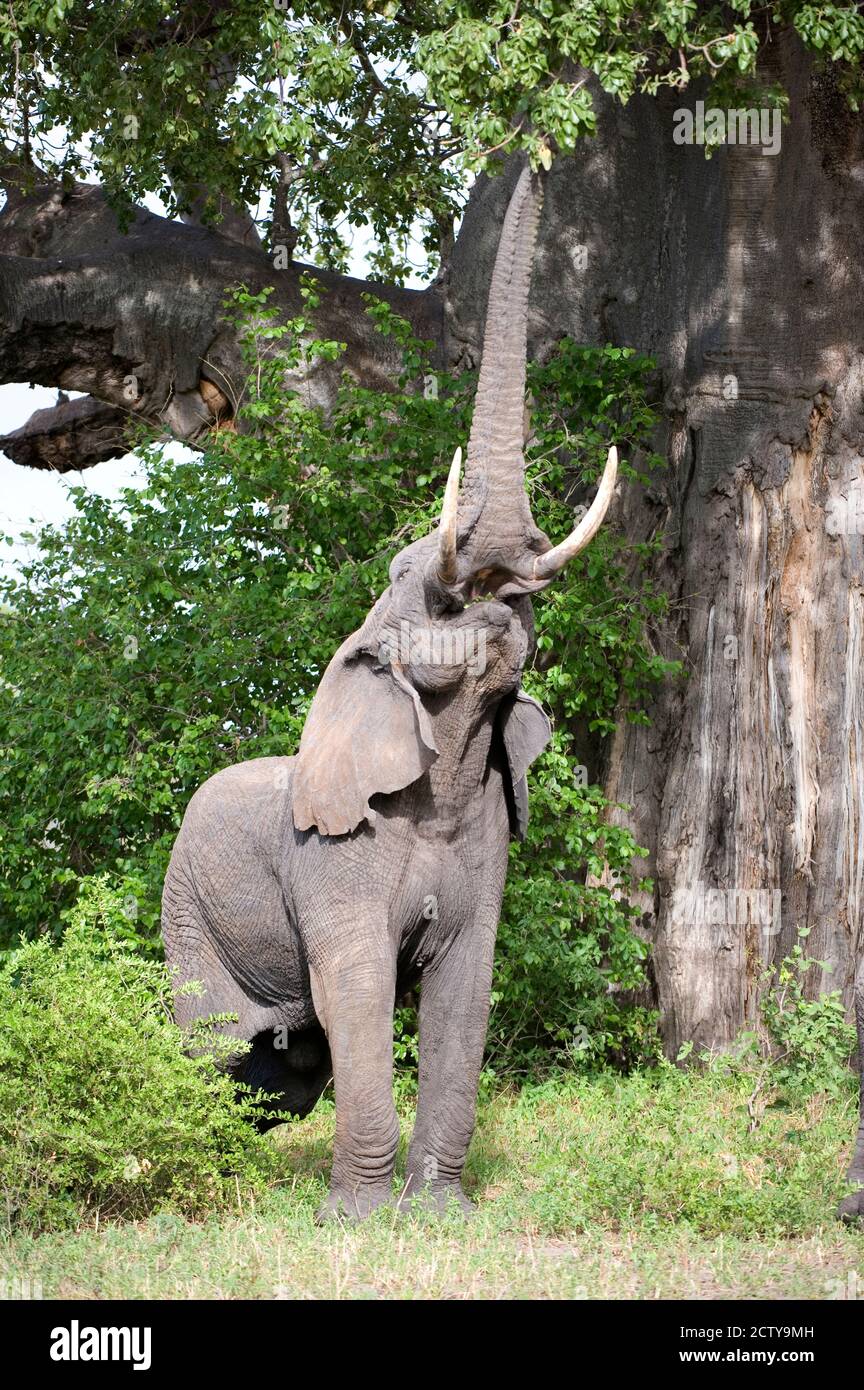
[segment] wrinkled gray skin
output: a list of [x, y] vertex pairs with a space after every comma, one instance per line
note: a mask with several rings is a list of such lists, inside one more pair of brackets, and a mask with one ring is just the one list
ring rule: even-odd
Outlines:
[[857, 973], [855, 995], [859, 1052], [860, 1090], [860, 1113], [859, 1126], [851, 1165], [847, 1177], [849, 1183], [857, 1185], [856, 1189], [841, 1202], [837, 1215], [844, 1221], [848, 1223], [864, 1222], [864, 961]]
[[[468, 1210], [460, 1179], [472, 1130], [488, 1013], [494, 948], [511, 833], [523, 832], [527, 814], [526, 769], [548, 740], [549, 724], [539, 706], [519, 692], [520, 677], [534, 647], [530, 594], [550, 581], [534, 578], [533, 559], [551, 546], [533, 522], [524, 489], [522, 448], [527, 300], [541, 189], [526, 170], [518, 181], [505, 221], [491, 286], [484, 354], [458, 509], [456, 573], [442, 565], [444, 527], [397, 554], [390, 568], [390, 586], [331, 663], [314, 698], [297, 757], [249, 761], [214, 775], [192, 798], [175, 845], [164, 890], [163, 934], [175, 981], [202, 980], [206, 994], [175, 997], [178, 1024], [224, 1010], [238, 1016], [229, 1030], [253, 1045], [233, 1069], [239, 1079], [279, 1094], [283, 1111], [304, 1116], [334, 1076], [336, 1129], [330, 1194], [321, 1214], [362, 1216], [391, 1199], [398, 1128], [392, 1093], [392, 1022], [395, 997], [420, 982], [420, 1089], [404, 1193], [442, 1210], [451, 1198]], [[450, 648], [448, 662], [399, 642], [405, 622], [410, 633], [475, 631], [475, 651]], [[480, 632], [485, 640], [485, 664], [476, 658]]]
[[[292, 818], [297, 758], [256, 759], [215, 775], [192, 799], [176, 844], [165, 889], [164, 928], [169, 958], [183, 977], [206, 981], [206, 999], [177, 999], [177, 1019], [182, 1025], [200, 1012], [230, 1010], [239, 1013], [238, 1035], [254, 1041], [253, 1055], [236, 1069], [239, 1078], [281, 1093], [285, 1110], [301, 1116], [310, 1110], [333, 1072], [337, 1120], [329, 1207], [361, 1216], [390, 1198], [398, 1129], [392, 1096], [392, 1030], [394, 998], [421, 980], [419, 1101], [407, 1177], [409, 1195], [429, 1186], [426, 1198], [441, 1206], [451, 1192], [465, 1206], [459, 1179], [474, 1124], [475, 1097], [486, 1029], [494, 945], [506, 867], [509, 777], [500, 734], [502, 697], [515, 690], [530, 644], [530, 601], [472, 605], [454, 619], [487, 625], [487, 664], [482, 677], [463, 669], [408, 665], [404, 676], [423, 701], [440, 755], [423, 775], [402, 791], [371, 797], [375, 824], [337, 837], [297, 829]], [[437, 587], [426, 579], [431, 548], [424, 546], [393, 563], [394, 581], [380, 608], [427, 624]], [[383, 718], [398, 738], [399, 704], [412, 702], [402, 690], [391, 691], [393, 673], [365, 652], [336, 669], [335, 680], [358, 686], [357, 701], [378, 697]], [[534, 743], [523, 740], [525, 761], [546, 740], [546, 717], [531, 703]], [[285, 1025], [292, 1039], [287, 1050], [275, 1049], [273, 1030]]]

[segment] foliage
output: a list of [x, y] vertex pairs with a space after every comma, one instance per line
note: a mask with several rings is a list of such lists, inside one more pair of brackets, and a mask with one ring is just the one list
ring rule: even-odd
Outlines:
[[[592, 1070], [608, 1059], [631, 1065], [654, 1059], [658, 1049], [654, 1014], [633, 1004], [626, 992], [645, 984], [642, 966], [649, 949], [635, 932], [636, 910], [617, 888], [618, 879], [627, 881], [636, 849], [630, 833], [607, 820], [609, 808], [598, 787], [579, 786], [578, 764], [566, 754], [571, 742], [558, 733], [537, 766], [533, 783], [532, 817], [524, 844], [513, 844], [499, 935], [489, 1041], [492, 1067], [498, 1072], [548, 1065], [550, 1046], [581, 1070]], [[610, 882], [587, 886], [576, 877], [579, 871]]]
[[[8, 947], [20, 931], [58, 933], [82, 875], [108, 872], [124, 906], [115, 930], [146, 951], [158, 948], [159, 897], [168, 854], [187, 802], [198, 785], [218, 768], [248, 757], [295, 752], [309, 700], [330, 657], [382, 590], [393, 551], [434, 526], [449, 459], [468, 429], [473, 380], [440, 376], [437, 398], [414, 388], [428, 369], [427, 349], [385, 305], [371, 301], [370, 313], [403, 354], [406, 369], [397, 393], [370, 391], [345, 378], [332, 420], [283, 387], [284, 366], [340, 350], [309, 337], [316, 292], [307, 285], [305, 311], [291, 324], [278, 324], [263, 295], [236, 292], [227, 311], [241, 319], [251, 373], [241, 408], [243, 431], [221, 431], [199, 458], [177, 463], [152, 444], [141, 445], [144, 483], [114, 503], [73, 486], [76, 515], [65, 527], [43, 529], [20, 576], [2, 580], [0, 623], [0, 799], [6, 810], [0, 836], [0, 942]], [[602, 795], [584, 784], [574, 731], [609, 732], [619, 703], [633, 718], [666, 666], [653, 656], [647, 631], [661, 607], [647, 579], [648, 552], [627, 553], [612, 534], [604, 534], [537, 603], [539, 652], [527, 682], [556, 718], [556, 742], [534, 771], [534, 816], [527, 845], [516, 850], [504, 916], [494, 1029], [499, 1053], [507, 1036], [518, 1050], [570, 1046], [575, 1027], [590, 1029], [593, 1060], [611, 1048], [632, 1056], [645, 1026], [608, 991], [636, 985], [644, 947], [631, 935], [632, 909], [606, 887], [581, 884], [585, 870], [626, 875], [637, 848], [627, 833], [606, 823]], [[535, 515], [553, 536], [567, 534], [573, 511], [560, 498], [599, 473], [608, 436], [653, 468], [649, 439], [655, 419], [643, 395], [648, 362], [620, 349], [580, 350], [565, 341], [549, 364], [532, 368], [536, 429], [529, 470]]]
[[[748, 1103], [753, 1128], [758, 1126], [767, 1105], [786, 1105], [791, 1101], [818, 1093], [848, 1097], [857, 1040], [855, 1028], [847, 1021], [841, 990], [820, 992], [812, 999], [806, 993], [806, 978], [814, 969], [825, 973], [829, 966], [805, 955], [803, 943], [810, 934], [810, 928], [799, 928], [797, 944], [781, 962], [762, 971], [758, 1030], [743, 1029], [729, 1052], [703, 1052], [698, 1059], [710, 1070], [756, 1082]], [[677, 1060], [679, 1064], [686, 1062], [694, 1051], [692, 1041], [681, 1046]]]
[[[431, 263], [451, 232], [465, 165], [478, 167], [520, 148], [544, 166], [596, 129], [595, 85], [625, 102], [635, 93], [685, 92], [694, 80], [703, 79], [709, 99], [724, 106], [785, 101], [766, 73], [781, 30], [794, 30], [856, 106], [861, 101], [864, 22], [859, 5], [746, 0], [704, 4], [691, 0], [580, 0], [418, 0], [411, 4], [337, 4], [324, 0], [128, 0], [115, 7], [94, 0], [18, 0], [0, 10], [0, 77], [6, 97], [0, 108], [0, 126], [6, 145], [56, 177], [95, 175], [122, 209], [149, 193], [159, 195], [172, 213], [193, 207], [203, 190], [216, 190], [236, 204], [272, 209], [278, 193], [299, 235], [301, 249], [344, 269], [350, 228], [367, 227], [373, 235], [375, 271], [395, 281], [408, 272], [410, 233], [418, 227]], [[62, 149], [56, 147], [57, 129], [67, 132]], [[219, 215], [211, 196], [208, 216]]]
[[773, 1052], [773, 1069], [779, 1083], [788, 1088], [821, 1089], [841, 1094], [848, 1089], [849, 1065], [856, 1046], [855, 1028], [847, 1022], [841, 991], [833, 989], [808, 999], [805, 989], [807, 976], [814, 970], [826, 971], [826, 964], [805, 956], [803, 944], [809, 934], [809, 928], [801, 928], [792, 951], [775, 970], [765, 971], [763, 983], [772, 987], [765, 990], [761, 1004], [762, 1019]]
[[[761, 1126], [752, 1130], [746, 1105], [753, 1078], [716, 1069], [683, 1071], [668, 1065], [648, 1073], [583, 1075], [566, 1072], [481, 1098], [465, 1183], [478, 1209], [468, 1225], [383, 1211], [356, 1227], [317, 1228], [313, 1216], [326, 1191], [335, 1121], [333, 1102], [323, 1101], [307, 1119], [273, 1130], [266, 1138], [276, 1151], [279, 1182], [251, 1203], [193, 1224], [166, 1210], [145, 1221], [33, 1237], [24, 1229], [0, 1248], [0, 1277], [42, 1282], [44, 1297], [369, 1298], [603, 1297], [607, 1298], [764, 1297], [768, 1288], [778, 1296], [852, 1298], [864, 1277], [864, 1236], [834, 1222], [856, 1117], [853, 1080], [843, 1095], [800, 1094], [767, 1112]], [[414, 1106], [400, 1104], [403, 1139], [394, 1192], [399, 1192]]]
[[166, 1207], [191, 1215], [236, 1203], [239, 1192], [261, 1187], [272, 1171], [272, 1152], [250, 1124], [253, 1105], [214, 1064], [213, 1054], [205, 1050], [193, 1059], [182, 1052], [182, 1039], [171, 1018], [169, 978], [164, 967], [141, 959], [112, 928], [124, 916], [118, 896], [100, 878], [90, 878], [72, 913], [62, 944], [55, 948], [47, 936], [26, 944], [8, 957], [0, 971], [0, 1189], [4, 1224], [10, 1228], [55, 1229], [95, 1218], [140, 1218]]

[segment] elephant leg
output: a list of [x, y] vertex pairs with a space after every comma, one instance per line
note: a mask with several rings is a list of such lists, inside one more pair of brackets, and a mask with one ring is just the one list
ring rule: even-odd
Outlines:
[[856, 981], [856, 1010], [858, 1034], [861, 1096], [860, 1109], [860, 1119], [853, 1159], [847, 1177], [849, 1182], [858, 1185], [858, 1189], [847, 1196], [841, 1203], [837, 1214], [841, 1220], [851, 1223], [864, 1219], [864, 963], [861, 964]]
[[257, 1126], [262, 1133], [292, 1117], [302, 1118], [311, 1112], [324, 1090], [332, 1074], [329, 1052], [323, 1031], [317, 1023], [313, 1027], [298, 1031], [284, 1039], [280, 1027], [259, 1033], [252, 1039], [250, 1050], [231, 1071], [238, 1081], [269, 1096], [268, 1101], [260, 1106]]
[[335, 1090], [336, 1124], [330, 1192], [316, 1219], [319, 1223], [336, 1214], [357, 1220], [393, 1200], [392, 1180], [399, 1135], [399, 1125], [392, 1094], [393, 1047], [392, 1038], [396, 972], [394, 955], [366, 942], [356, 924], [344, 933], [344, 939], [353, 938], [351, 954], [337, 947], [323, 953], [332, 963], [311, 973], [313, 998], [329, 1042]]
[[444, 1212], [453, 1199], [467, 1216], [474, 1209], [462, 1190], [461, 1175], [475, 1123], [476, 1098], [488, 1020], [497, 916], [493, 924], [476, 925], [457, 940], [443, 958], [425, 969], [421, 984], [419, 1093], [415, 1127], [409, 1151], [403, 1203], [418, 1198], [428, 1209]]

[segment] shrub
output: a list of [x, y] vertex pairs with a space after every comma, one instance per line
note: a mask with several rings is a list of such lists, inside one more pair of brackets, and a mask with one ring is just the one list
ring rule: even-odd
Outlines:
[[[732, 1053], [718, 1058], [703, 1056], [702, 1060], [733, 1070], [761, 1069], [758, 1091], [773, 1087], [783, 1096], [811, 1095], [822, 1092], [840, 1096], [848, 1094], [852, 1079], [851, 1066], [857, 1046], [856, 1029], [848, 1022], [840, 990], [825, 991], [810, 999], [806, 992], [806, 979], [812, 970], [826, 971], [825, 963], [806, 956], [803, 945], [811, 929], [801, 928], [791, 953], [777, 964], [763, 971], [759, 1032], [743, 1031]], [[686, 1046], [678, 1060], [690, 1053]]]
[[[856, 1046], [855, 1028], [847, 1022], [841, 991], [837, 990], [822, 992], [814, 1000], [807, 997], [805, 991], [806, 976], [814, 969], [825, 970], [824, 963], [805, 956], [802, 943], [809, 934], [809, 928], [802, 928], [792, 952], [778, 966], [770, 989], [764, 994], [761, 1007], [763, 1023], [772, 1046], [774, 1073], [779, 1083], [790, 1090], [819, 1091], [841, 1094], [848, 1092], [851, 1060]], [[769, 971], [765, 974], [767, 983], [773, 974]]]
[[94, 1216], [140, 1218], [165, 1207], [191, 1216], [236, 1201], [238, 1192], [259, 1186], [268, 1175], [273, 1152], [251, 1124], [252, 1100], [216, 1069], [211, 1052], [191, 1058], [183, 1053], [181, 1035], [171, 1019], [169, 980], [165, 968], [134, 953], [112, 931], [111, 923], [122, 917], [122, 901], [99, 879], [91, 879], [78, 902], [59, 948], [46, 937], [23, 945], [0, 968], [0, 1189], [5, 1226], [39, 1230], [70, 1226]]

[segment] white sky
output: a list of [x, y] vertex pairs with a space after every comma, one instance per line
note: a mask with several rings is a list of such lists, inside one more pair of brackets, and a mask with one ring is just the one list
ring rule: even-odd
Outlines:
[[[29, 548], [26, 543], [17, 539], [22, 531], [33, 531], [46, 522], [60, 523], [75, 512], [67, 493], [70, 486], [83, 484], [92, 490], [107, 496], [115, 496], [133, 480], [136, 463], [132, 456], [107, 461], [83, 472], [60, 474], [16, 465], [0, 452], [0, 533], [16, 537], [15, 547], [0, 545], [0, 569], [7, 571]], [[0, 434], [7, 434], [24, 424], [35, 410], [53, 405], [57, 398], [56, 388], [11, 384], [0, 386]]]

